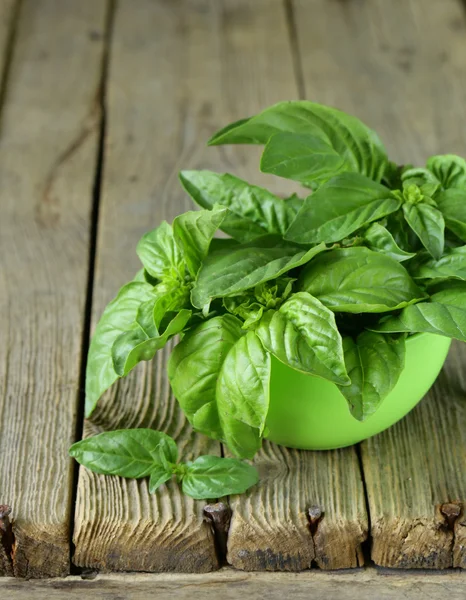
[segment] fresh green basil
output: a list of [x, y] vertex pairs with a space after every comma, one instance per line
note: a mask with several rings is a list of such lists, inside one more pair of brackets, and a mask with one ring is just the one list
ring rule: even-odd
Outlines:
[[169, 278], [176, 280], [183, 280], [185, 268], [183, 259], [180, 251], [175, 241], [171, 225], [164, 221], [160, 226], [144, 235], [138, 244], [137, 249], [137, 253], [145, 269], [149, 275], [157, 280], [163, 280]]
[[372, 250], [386, 255], [401, 263], [412, 258], [417, 254], [411, 252], [407, 252], [399, 247], [390, 231], [379, 223], [373, 223], [363, 232], [363, 237], [367, 246]]
[[295, 101], [293, 102], [281, 102], [248, 119], [243, 119], [227, 126], [215, 134], [209, 142], [210, 145], [229, 144], [266, 144], [275, 133], [288, 132], [316, 136], [327, 142], [350, 166], [351, 170], [366, 175], [376, 181], [381, 181], [388, 162], [385, 150], [377, 135], [356, 118], [330, 107], [307, 101]]
[[435, 200], [444, 218], [446, 227], [458, 236], [462, 241], [466, 242], [466, 184], [464, 189], [449, 189], [436, 195]]
[[334, 314], [318, 300], [306, 292], [301, 292], [293, 295], [282, 305], [278, 311], [269, 311], [264, 314], [256, 330], [256, 334], [261, 340], [265, 348], [283, 363], [297, 370], [316, 375], [342, 385], [349, 383], [344, 361], [341, 337], [336, 325]]
[[72, 445], [69, 452], [77, 461], [97, 473], [138, 479], [149, 476], [154, 468], [161, 463], [159, 449], [161, 440], [165, 440], [170, 452], [170, 457], [173, 463], [177, 461], [178, 450], [174, 441], [164, 433], [148, 429], [135, 429], [133, 430], [119, 430], [102, 433], [82, 440]]
[[175, 241], [179, 247], [188, 269], [191, 275], [195, 278], [204, 260], [208, 253], [210, 245], [216, 231], [221, 225], [227, 214], [227, 208], [215, 206], [212, 210], [191, 211], [183, 214], [176, 217], [173, 223], [173, 229]]
[[449, 154], [447, 155], [440, 155], [431, 157], [427, 162], [427, 167], [441, 183], [443, 189], [448, 189], [453, 188], [466, 190], [466, 161], [462, 158], [455, 155]]
[[321, 138], [311, 135], [284, 132], [273, 135], [268, 141], [261, 159], [260, 167], [263, 172], [308, 184], [324, 182], [333, 177], [337, 172], [345, 170], [346, 162], [328, 143]]
[[114, 368], [112, 356], [112, 347], [116, 339], [123, 333], [129, 330], [134, 322], [141, 304], [152, 298], [153, 288], [150, 284], [138, 281], [129, 283], [122, 288], [116, 298], [108, 304], [97, 326], [91, 342], [87, 360], [86, 375], [86, 390], [85, 411], [86, 417], [90, 416], [102, 394], [119, 378]]
[[369, 313], [385, 312], [399, 309], [422, 299], [425, 295], [415, 284], [405, 269], [396, 261], [389, 257], [362, 247], [335, 249], [317, 256], [303, 271], [298, 281], [298, 288], [313, 295], [334, 312]]
[[180, 180], [184, 188], [196, 203], [203, 208], [210, 209], [217, 205], [226, 206], [229, 210], [221, 225], [222, 230], [240, 242], [247, 242], [269, 233], [284, 234], [292, 218], [292, 213], [284, 201], [265, 189], [250, 184], [230, 174], [220, 174], [209, 171], [182, 171], [180, 175]]
[[351, 412], [356, 419], [363, 421], [372, 415], [395, 386], [404, 367], [405, 353], [405, 342], [403, 337], [393, 338], [389, 336], [369, 331], [364, 331], [354, 340], [350, 337], [345, 337], [343, 341], [344, 354], [347, 369], [351, 382], [349, 386], [341, 387], [340, 391], [348, 401]]
[[284, 201], [287, 206], [289, 213], [291, 217], [290, 222], [291, 222], [302, 207], [304, 201], [296, 194], [292, 194], [292, 195], [284, 199]]
[[207, 305], [212, 299], [234, 295], [272, 279], [276, 279], [284, 273], [304, 264], [326, 249], [325, 244], [320, 244], [306, 251], [273, 236], [265, 236], [247, 244], [243, 244], [232, 250], [221, 251], [210, 254], [204, 262], [192, 291], [191, 297], [192, 305], [200, 309]]
[[394, 197], [389, 189], [382, 185], [372, 181], [365, 176], [354, 173], [344, 173], [331, 179], [305, 200], [304, 205], [293, 221], [285, 235], [285, 239], [298, 243], [309, 244], [321, 242], [336, 242], [345, 238], [363, 226], [396, 211], [400, 206], [400, 200]]
[[438, 259], [442, 256], [444, 248], [444, 227], [445, 225], [442, 213], [436, 208], [425, 203], [411, 204], [406, 202], [403, 206], [404, 217], [410, 227], [420, 240], [423, 245], [434, 259]]
[[447, 249], [443, 257], [438, 260], [430, 259], [420, 263], [412, 272], [414, 279], [440, 279], [453, 278], [466, 280], [466, 246], [459, 246], [461, 247]]
[[155, 465], [150, 473], [149, 490], [150, 493], [154, 493], [159, 487], [167, 482], [172, 479], [173, 475], [173, 470], [166, 470], [166, 467], [162, 465]]
[[194, 461], [186, 463], [187, 468], [182, 480], [182, 488], [184, 493], [196, 499], [217, 498], [224, 496], [243, 493], [258, 482], [258, 475], [256, 469], [247, 463], [234, 459], [207, 455], [198, 458]]

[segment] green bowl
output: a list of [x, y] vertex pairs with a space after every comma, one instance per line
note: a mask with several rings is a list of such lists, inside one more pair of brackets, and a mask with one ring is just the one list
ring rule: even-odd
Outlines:
[[334, 449], [351, 445], [377, 434], [391, 426], [407, 414], [423, 397], [435, 381], [446, 359], [451, 342], [450, 338], [424, 333], [408, 337], [406, 344], [406, 359], [405, 368], [392, 392], [387, 396], [375, 414], [363, 422], [358, 421], [351, 416], [347, 402], [335, 384], [321, 378], [296, 371], [273, 358], [270, 388], [271, 392], [270, 405], [266, 426], [270, 429], [266, 437], [277, 444], [301, 449], [318, 450]]

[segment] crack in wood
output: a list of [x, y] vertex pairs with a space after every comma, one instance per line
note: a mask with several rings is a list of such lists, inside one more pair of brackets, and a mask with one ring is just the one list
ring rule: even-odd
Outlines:
[[227, 552], [228, 534], [230, 526], [232, 512], [229, 506], [223, 502], [216, 502], [218, 503], [207, 504], [204, 508], [204, 513], [206, 520], [210, 523], [214, 539], [215, 546], [220, 567], [227, 564]]
[[13, 576], [13, 559], [15, 543], [15, 539], [13, 529], [13, 524], [10, 520], [10, 515], [13, 509], [8, 505], [0, 505], [0, 545], [2, 549], [3, 559], [5, 573], [9, 576]]

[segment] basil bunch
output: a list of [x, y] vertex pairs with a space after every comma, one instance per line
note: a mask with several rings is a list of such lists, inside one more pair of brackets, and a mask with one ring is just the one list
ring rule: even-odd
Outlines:
[[[170, 225], [165, 222], [142, 238], [137, 249], [143, 268], [106, 308], [91, 344], [87, 366], [86, 415], [90, 416], [101, 394], [142, 360], [150, 360], [174, 335], [181, 337], [170, 358], [168, 374], [175, 395], [194, 429], [225, 443], [236, 456], [251, 459], [260, 447], [266, 431], [272, 356], [299, 371], [322, 377], [338, 385], [355, 418], [362, 420], [372, 415], [395, 385], [404, 367], [406, 333], [429, 332], [466, 341], [466, 161], [455, 155], [432, 156], [424, 168], [400, 167], [389, 160], [378, 136], [357, 119], [335, 109], [306, 101], [280, 103], [253, 117], [233, 123], [213, 136], [209, 144], [264, 144], [260, 170], [299, 182], [312, 190], [303, 200], [296, 196], [284, 199], [234, 176], [206, 171], [183, 171], [180, 176], [182, 186], [202, 210], [182, 214]], [[219, 229], [231, 237], [215, 238]]]

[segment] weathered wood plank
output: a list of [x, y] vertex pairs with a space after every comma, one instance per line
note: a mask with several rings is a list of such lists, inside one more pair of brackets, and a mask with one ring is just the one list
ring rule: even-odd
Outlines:
[[[203, 149], [206, 140], [216, 128], [282, 99], [297, 97], [282, 0], [249, 2], [198, 0], [187, 2], [121, 2], [117, 11], [112, 45], [108, 97], [108, 135], [96, 276], [94, 316], [98, 316], [115, 290], [139, 268], [133, 250], [139, 237], [151, 226], [191, 206], [176, 184], [176, 172], [181, 168], [209, 168], [232, 171], [255, 182], [269, 181], [278, 193], [291, 190], [287, 182], [258, 175], [258, 148]], [[216, 568], [212, 536], [203, 522], [202, 503], [181, 497], [172, 486], [150, 498], [145, 483], [123, 482], [93, 475], [81, 470], [75, 532], [76, 564], [109, 569], [201, 571]], [[218, 452], [217, 446], [201, 436], [193, 436], [172, 399], [165, 377], [166, 355], [161, 354], [155, 367], [144, 366], [103, 400], [93, 419], [96, 428], [154, 426], [176, 434], [186, 456], [206, 452]], [[257, 557], [241, 555], [251, 530], [244, 518], [245, 511], [266, 509], [272, 526], [270, 537], [257, 539], [258, 550], [273, 556], [268, 567], [280, 568], [284, 527], [291, 545], [297, 530], [308, 555], [304, 560], [293, 563], [293, 568], [308, 568], [315, 554], [306, 516], [307, 500], [295, 501], [294, 494], [287, 495], [280, 510], [260, 504], [263, 497], [271, 499], [276, 485], [264, 474], [264, 481], [249, 499], [235, 499], [229, 557], [234, 566], [257, 568]], [[344, 480], [358, 481], [359, 471], [353, 451], [345, 451], [328, 458], [293, 454], [292, 482], [310, 478], [302, 486], [316, 502], [321, 501], [328, 517], [314, 541], [326, 549], [334, 544], [334, 533], [348, 526], [357, 530], [348, 545], [352, 547], [350, 561], [345, 553], [340, 566], [354, 566], [365, 517], [359, 513], [355, 528], [352, 513], [347, 517], [339, 504], [327, 506], [326, 477], [319, 482], [309, 475], [316, 468], [326, 471], [331, 463]], [[363, 496], [360, 482], [356, 494], [356, 513], [360, 508]], [[259, 468], [269, 462], [266, 452], [258, 461]], [[284, 467], [277, 462], [273, 467], [279, 471]]]
[[84, 305], [86, 296], [88, 236], [99, 119], [96, 95], [100, 79], [105, 2], [48, 0], [23, 2], [3, 114], [2, 136], [0, 140], [0, 202], [2, 215], [0, 222], [0, 386], [0, 503], [11, 504], [15, 538], [13, 565], [16, 576], [62, 576], [69, 572], [69, 531], [72, 467], [66, 452], [75, 435]]
[[[295, 12], [307, 96], [316, 100], [330, 103], [361, 117], [379, 132], [395, 160], [420, 164], [431, 154], [450, 152], [466, 155], [463, 131], [466, 119], [464, 108], [464, 83], [466, 76], [466, 30], [463, 8], [458, 1], [394, 0], [389, 3], [379, 0], [364, 0], [346, 3], [295, 0]], [[466, 454], [464, 388], [461, 373], [466, 355], [456, 344], [445, 370], [429, 396], [408, 418], [389, 431], [363, 444], [364, 470], [370, 506], [373, 539], [372, 558], [377, 564], [395, 567], [425, 567], [434, 568], [465, 565], [465, 528], [460, 516], [454, 525], [455, 538], [439, 508], [443, 503], [454, 502], [464, 503], [466, 499]]]
[[[19, 8], [19, 0], [2, 0], [0, 3], [0, 86], [3, 87], [6, 83], [7, 69], [11, 48], [10, 46], [13, 38], [17, 15]], [[1, 107], [1, 100], [3, 97], [4, 89], [0, 89], [0, 109]]]
[[244, 573], [225, 568], [216, 573], [198, 575], [180, 574], [121, 574], [99, 575], [94, 579], [86, 580], [76, 577], [28, 582], [7, 578], [0, 580], [0, 591], [10, 600], [29, 600], [32, 596], [35, 600], [80, 599], [86, 594], [96, 600], [117, 600], [123, 597], [128, 600], [143, 600], [156, 594], [158, 600], [170, 600], [174, 597], [181, 599], [200, 600], [235, 600], [244, 596], [251, 600], [261, 600], [265, 597], [271, 600], [280, 600], [285, 597], [291, 597], [296, 600], [370, 600], [374, 598], [414, 600], [445, 600], [463, 600], [466, 581], [466, 574], [461, 572], [445, 572], [441, 574], [412, 572], [398, 573], [385, 573], [372, 568], [331, 574], [315, 570], [299, 574], [283, 573]]

